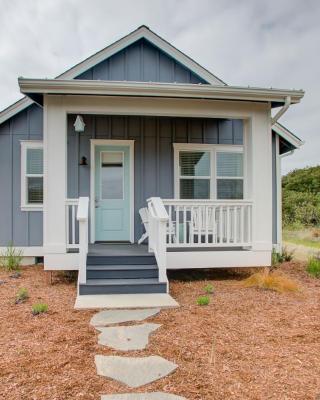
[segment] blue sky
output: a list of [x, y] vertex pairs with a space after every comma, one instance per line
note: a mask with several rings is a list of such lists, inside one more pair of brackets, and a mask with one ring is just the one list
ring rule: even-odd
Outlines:
[[307, 93], [301, 103], [290, 108], [280, 121], [307, 143], [292, 156], [283, 159], [283, 172], [309, 165], [320, 165], [320, 139], [319, 135], [320, 117], [320, 52], [320, 1], [316, 0], [166, 0], [136, 0], [132, 1], [116, 0], [0, 0], [1, 12], [0, 19], [0, 109], [5, 108], [21, 96], [18, 89], [17, 77], [53, 77], [143, 24], [147, 25], [154, 31], [197, 61], [227, 83], [233, 85], [272, 87], [304, 89]]

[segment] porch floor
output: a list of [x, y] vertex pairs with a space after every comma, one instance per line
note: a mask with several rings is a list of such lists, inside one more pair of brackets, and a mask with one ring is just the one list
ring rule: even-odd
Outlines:
[[[88, 255], [120, 256], [147, 256], [153, 253], [149, 253], [147, 244], [127, 243], [96, 243], [94, 244], [90, 244], [89, 247]], [[175, 248], [167, 248], [167, 252], [187, 252], [196, 251], [200, 252], [205, 251], [248, 251], [241, 247], [177, 247]]]

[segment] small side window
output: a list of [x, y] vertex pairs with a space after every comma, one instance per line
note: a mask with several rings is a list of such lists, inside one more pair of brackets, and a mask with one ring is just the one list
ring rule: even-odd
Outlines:
[[23, 141], [21, 144], [21, 207], [25, 210], [34, 210], [42, 207], [43, 203], [43, 147], [42, 142], [36, 141]]

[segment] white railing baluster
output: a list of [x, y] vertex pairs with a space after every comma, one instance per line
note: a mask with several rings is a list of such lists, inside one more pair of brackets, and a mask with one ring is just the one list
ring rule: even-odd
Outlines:
[[190, 200], [171, 199], [163, 200], [163, 204], [167, 207], [168, 211], [167, 234], [169, 238], [167, 241], [167, 247], [235, 247], [240, 246], [250, 247], [252, 238], [252, 202], [248, 200]]
[[79, 225], [77, 220], [76, 217], [78, 206], [78, 199], [66, 199], [66, 210], [65, 214], [66, 216], [66, 245], [67, 249], [78, 249], [79, 247], [79, 239], [77, 239], [77, 234], [79, 231]]

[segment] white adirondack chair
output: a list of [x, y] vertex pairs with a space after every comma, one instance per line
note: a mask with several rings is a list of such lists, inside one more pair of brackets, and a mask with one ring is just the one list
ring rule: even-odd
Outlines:
[[217, 239], [218, 222], [215, 217], [215, 209], [212, 207], [204, 208], [206, 207], [194, 207], [191, 213], [191, 218], [189, 228], [189, 243], [193, 243], [196, 236], [198, 241], [202, 236], [208, 235], [208, 242], [211, 235], [212, 241], [209, 243], [216, 243]]
[[[144, 232], [141, 237], [138, 241], [138, 244], [144, 243], [142, 242], [147, 239], [149, 235], [149, 213], [148, 208], [144, 207], [139, 210], [139, 214], [141, 218], [141, 222], [144, 226], [145, 230], [145, 234]], [[167, 227], [167, 235], [171, 234], [172, 238], [172, 239], [175, 243], [176, 238], [175, 231], [175, 224], [173, 221], [171, 229], [171, 233], [169, 227]]]

